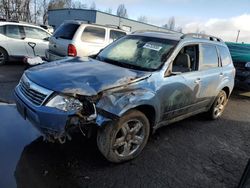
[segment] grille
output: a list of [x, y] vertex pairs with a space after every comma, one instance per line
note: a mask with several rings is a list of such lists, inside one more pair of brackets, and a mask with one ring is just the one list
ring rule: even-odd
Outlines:
[[40, 106], [45, 100], [52, 92], [46, 89], [39, 86], [32, 82], [25, 76], [23, 76], [20, 82], [20, 90], [22, 93], [29, 101], [38, 106]]

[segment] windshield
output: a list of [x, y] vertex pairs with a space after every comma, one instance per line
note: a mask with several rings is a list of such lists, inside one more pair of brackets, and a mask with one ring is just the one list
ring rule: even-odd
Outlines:
[[106, 62], [118, 65], [136, 69], [147, 70], [156, 70], [160, 68], [162, 64], [166, 61], [169, 55], [174, 47], [178, 42], [178, 41], [159, 38], [148, 37], [142, 36], [138, 36], [130, 35], [132, 36], [127, 36], [113, 43], [98, 54], [97, 59]]

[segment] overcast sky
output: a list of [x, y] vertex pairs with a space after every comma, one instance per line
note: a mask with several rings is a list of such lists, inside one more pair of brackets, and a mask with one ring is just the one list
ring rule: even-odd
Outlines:
[[[241, 29], [240, 37], [240, 41], [242, 41], [250, 43], [250, 0], [94, 0], [95, 4], [96, 2], [97, 9], [104, 10], [112, 8], [114, 15], [116, 12], [117, 6], [122, 3], [124, 4], [128, 11], [129, 18], [136, 19], [142, 15], [148, 18], [149, 23], [161, 26], [166, 23], [168, 23], [168, 17], [174, 16], [176, 20], [176, 25], [182, 27], [184, 32], [194, 32], [198, 30], [207, 32], [205, 34], [212, 34], [220, 37], [227, 41], [235, 41], [237, 35], [237, 31]], [[91, 4], [93, 0], [84, 0], [84, 2]]]

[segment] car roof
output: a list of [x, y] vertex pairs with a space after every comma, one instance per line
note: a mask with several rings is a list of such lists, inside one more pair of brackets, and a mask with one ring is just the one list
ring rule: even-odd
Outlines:
[[42, 30], [48, 33], [50, 33], [48, 31], [41, 27], [37, 25], [32, 24], [24, 22], [12, 22], [4, 21], [0, 21], [0, 26], [7, 25], [13, 25], [24, 26], [28, 26], [37, 28]]
[[124, 30], [115, 25], [103, 25], [92, 23], [86, 21], [80, 20], [67, 20], [63, 22], [66, 23], [75, 23], [81, 25], [97, 26], [98, 27], [107, 28], [123, 32], [127, 33], [128, 32]]

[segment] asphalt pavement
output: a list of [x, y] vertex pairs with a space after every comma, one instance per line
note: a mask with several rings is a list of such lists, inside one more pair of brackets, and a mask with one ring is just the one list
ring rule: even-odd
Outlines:
[[[14, 104], [10, 104], [0, 103], [0, 188], [22, 187], [27, 188], [31, 187], [42, 188], [46, 187], [50, 188], [69, 187], [142, 187], [191, 187], [236, 187], [244, 170], [245, 165], [250, 157], [250, 99], [247, 93], [244, 97], [234, 94], [230, 99], [228, 105], [222, 118], [215, 121], [209, 121], [202, 115], [198, 115], [182, 121], [160, 129], [151, 137], [147, 146], [140, 156], [134, 160], [121, 164], [114, 164], [107, 162], [98, 150], [94, 140], [88, 140], [79, 134], [74, 135], [73, 140], [64, 144], [53, 144], [44, 142], [41, 136], [31, 124], [20, 117]], [[11, 91], [3, 90], [0, 84], [0, 97], [4, 93], [11, 93]], [[20, 77], [21, 73], [12, 73], [13, 77]], [[10, 101], [14, 100], [10, 96]]]

